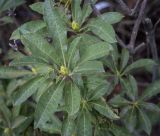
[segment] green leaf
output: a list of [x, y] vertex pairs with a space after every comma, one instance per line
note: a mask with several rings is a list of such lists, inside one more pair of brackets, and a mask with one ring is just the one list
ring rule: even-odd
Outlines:
[[115, 119], [119, 119], [119, 116], [115, 114], [105, 101], [101, 99], [100, 99], [96, 101], [91, 101], [91, 103], [93, 106], [95, 110], [96, 110], [101, 114], [105, 116], [110, 119], [117, 120]]
[[61, 57], [63, 58], [64, 64], [66, 67], [65, 53], [67, 49], [67, 32], [66, 25], [60, 14], [56, 8], [56, 7], [53, 6], [53, 4], [52, 0], [45, 0], [44, 17], [46, 22], [48, 26], [48, 28], [51, 34], [53, 39], [54, 39], [54, 44], [56, 48], [56, 49], [60, 49], [57, 51], [60, 51]]
[[2, 117], [0, 119], [2, 118], [6, 123], [10, 123], [12, 116], [12, 114], [10, 110], [4, 102], [2, 98], [0, 97], [1, 98], [0, 101], [0, 106], [1, 104], [0, 109], [0, 113]]
[[129, 75], [130, 89], [129, 91], [128, 89], [128, 95], [133, 99], [131, 100], [136, 100], [138, 97], [138, 92], [137, 83], [134, 77], [130, 75]]
[[155, 63], [153, 60], [149, 59], [141, 59], [139, 60], [138, 60], [129, 65], [124, 71], [123, 73], [125, 73], [125, 74], [131, 71], [132, 70], [139, 69], [140, 68], [144, 68], [151, 65], [154, 65]]
[[49, 64], [51, 60], [54, 63], [59, 64], [60, 62], [60, 57], [58, 57], [54, 47], [48, 43], [46, 39], [40, 35], [38, 34], [32, 34], [32, 36], [29, 34], [27, 34], [23, 36], [24, 38], [23, 37], [22, 41], [24, 44], [25, 45], [31, 50], [32, 54], [32, 56], [36, 56], [34, 57], [42, 59], [48, 62]]
[[65, 119], [62, 126], [62, 136], [72, 136], [74, 134], [75, 124], [74, 120], [70, 117], [69, 116], [66, 118]]
[[36, 96], [36, 102], [38, 102], [40, 98], [48, 89], [53, 83], [53, 80], [51, 79], [46, 79], [44, 82], [39, 85], [39, 88], [37, 92], [35, 98]]
[[77, 127], [77, 136], [92, 136], [92, 125], [90, 119], [90, 115], [87, 111], [83, 111], [79, 114], [78, 118]]
[[91, 2], [85, 1], [84, 1], [84, 4], [82, 10], [81, 23], [81, 25], [85, 22], [87, 17], [90, 17], [88, 16], [92, 13], [92, 9], [90, 3]]
[[138, 91], [137, 84], [133, 76], [129, 75], [129, 80], [128, 78], [124, 79], [125, 78], [120, 78], [120, 82], [122, 86], [122, 88], [129, 98], [133, 101], [135, 101], [138, 97]]
[[118, 125], [112, 124], [113, 125], [109, 128], [109, 132], [110, 130], [114, 135], [115, 136], [131, 136], [131, 135], [128, 130], [124, 127], [119, 127]]
[[81, 55], [80, 63], [83, 63], [89, 60], [93, 60], [98, 59], [105, 56], [109, 54], [112, 49], [111, 45], [105, 42], [100, 42], [95, 44], [94, 44], [86, 47], [80, 55]]
[[110, 24], [105, 22], [101, 19], [100, 18], [93, 21], [91, 21], [88, 25], [89, 28], [94, 34], [98, 36], [103, 40], [109, 43], [114, 43], [116, 42], [115, 33], [114, 29], [113, 28]]
[[151, 111], [155, 113], [155, 112], [160, 113], [160, 107], [153, 103], [145, 102], [140, 102], [139, 105], [145, 109]]
[[81, 42], [79, 43], [80, 45], [80, 47], [84, 48], [82, 47], [86, 48], [86, 46], [88, 46], [101, 42], [101, 40], [97, 37], [96, 36], [85, 33], [84, 33], [82, 34], [81, 35]]
[[21, 87], [20, 88], [16, 93], [14, 97], [14, 103], [15, 105], [19, 105], [23, 103], [25, 101], [33, 94], [36, 92], [39, 86], [39, 84], [45, 80], [43, 77], [36, 77], [32, 79], [27, 82]]
[[123, 117], [122, 118], [125, 124], [125, 125], [128, 129], [128, 131], [129, 129], [131, 133], [132, 132], [134, 131], [136, 126], [137, 126], [137, 109], [133, 107], [129, 106], [124, 110], [126, 111], [122, 111], [125, 113], [123, 113]]
[[59, 104], [62, 97], [62, 92], [63, 94], [62, 90], [63, 92], [64, 83], [62, 80], [57, 86], [53, 85], [42, 95], [37, 105], [35, 115], [35, 120], [34, 127], [37, 128], [41, 126], [41, 124], [45, 123], [52, 115], [57, 109], [58, 105]]
[[147, 100], [156, 95], [159, 93], [160, 93], [160, 80], [156, 81], [153, 83], [149, 85], [150, 86], [146, 88], [148, 89], [145, 89], [141, 97], [140, 96], [140, 100]]
[[74, 83], [70, 82], [66, 85], [64, 95], [65, 93], [65, 103], [66, 109], [69, 115], [73, 115], [77, 113], [79, 111], [81, 98], [80, 91], [79, 89]]
[[[15, 131], [18, 135], [18, 133], [22, 133], [30, 126], [33, 121], [33, 116], [26, 117], [24, 115], [23, 117], [19, 117], [21, 118], [17, 117], [16, 121], [19, 121], [15, 124], [17, 124], [17, 126], [18, 127], [14, 128], [14, 133]], [[25, 120], [25, 118], [26, 118], [26, 119]]]
[[54, 115], [52, 115], [52, 116], [49, 121], [50, 122], [48, 122], [41, 124], [40, 128], [41, 130], [51, 134], [61, 134], [62, 122], [58, 119], [60, 118], [58, 118]]
[[81, 0], [72, 0], [71, 8], [72, 10], [72, 20], [78, 23], [80, 23], [81, 19], [82, 13], [80, 5], [81, 4]]
[[4, 67], [6, 66], [2, 67], [1, 65], [0, 70], [0, 78], [5, 79], [11, 79], [20, 77], [25, 76], [33, 75], [33, 73], [32, 72], [27, 70], [23, 70], [17, 69], [13, 67]]
[[86, 49], [88, 46], [99, 43], [100, 42], [102, 41], [97, 37], [96, 36], [84, 33], [82, 34], [81, 35], [81, 42], [79, 43], [80, 45], [79, 46], [79, 50], [80, 54], [84, 54], [83, 53]]
[[129, 51], [127, 49], [123, 49], [121, 55], [121, 71], [126, 67], [129, 60]]
[[124, 16], [122, 14], [118, 12], [107, 12], [103, 14], [102, 13], [100, 17], [107, 23], [112, 24], [114, 24], [120, 22]]
[[104, 83], [106, 84], [103, 83], [98, 86], [93, 90], [91, 90], [89, 96], [89, 100], [96, 100], [100, 98], [104, 95], [105, 95], [109, 88], [109, 84], [110, 86], [109, 82]]
[[0, 20], [0, 26], [3, 25], [10, 23], [13, 23], [13, 19], [12, 18], [8, 16], [3, 16], [5, 17], [1, 17]]
[[44, 2], [37, 2], [29, 6], [32, 10], [39, 13], [39, 14], [43, 14], [44, 4]]
[[94, 90], [99, 86], [103, 84], [106, 85], [104, 84], [108, 84], [107, 79], [106, 81], [106, 77], [102, 77], [98, 76], [97, 78], [97, 75], [89, 75], [91, 76], [87, 76], [87, 82], [86, 80], [87, 86], [87, 88], [90, 90]]
[[9, 65], [12, 66], [22, 66], [37, 65], [48, 65], [46, 61], [45, 63], [45, 61], [38, 58], [27, 56], [24, 57], [15, 59], [12, 61], [11, 61]]
[[11, 0], [1, 0], [0, 3], [0, 12], [2, 12], [8, 9], [12, 8], [16, 8], [16, 6], [18, 6], [26, 2], [23, 0], [13, 0], [15, 1]]
[[23, 116], [19, 116], [15, 118], [12, 124], [12, 129], [14, 129], [18, 127], [27, 120], [27, 117]]
[[114, 97], [109, 101], [111, 105], [115, 106], [116, 107], [122, 107], [130, 104], [130, 102], [121, 96], [119, 95], [117, 95]]
[[140, 124], [143, 130], [149, 135], [150, 135], [151, 131], [152, 128], [151, 123], [147, 115], [146, 114], [143, 110], [139, 109], [139, 116]]
[[74, 74], [78, 74], [76, 73], [81, 74], [86, 74], [97, 73], [104, 72], [103, 64], [99, 61], [86, 61], [86, 62], [81, 64], [81, 63], [74, 68], [73, 73]]
[[31, 21], [24, 24], [19, 27], [17, 27], [19, 28], [15, 30], [12, 34], [10, 38], [10, 40], [15, 39], [21, 39], [22, 37], [22, 35], [26, 34], [30, 34], [38, 32], [46, 27], [46, 23], [44, 21], [40, 20], [33, 20], [35, 21]]
[[71, 43], [67, 53], [68, 55], [68, 69], [70, 67], [70, 63], [72, 63], [74, 57], [79, 45], [79, 43], [81, 39], [81, 37], [78, 37], [74, 39]]

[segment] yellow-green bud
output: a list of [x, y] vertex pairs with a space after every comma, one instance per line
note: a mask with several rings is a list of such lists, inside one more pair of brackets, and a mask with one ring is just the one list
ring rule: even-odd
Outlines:
[[5, 128], [4, 130], [4, 134], [7, 136], [11, 134], [11, 129], [9, 128]]
[[31, 69], [34, 75], [35, 74], [36, 75], [37, 74], [37, 70], [35, 68], [31, 68]]
[[80, 26], [77, 22], [73, 21], [72, 24], [72, 29], [75, 31], [79, 31], [80, 30]]
[[66, 76], [69, 74], [69, 71], [67, 67], [63, 66], [61, 66], [59, 72], [61, 75]]

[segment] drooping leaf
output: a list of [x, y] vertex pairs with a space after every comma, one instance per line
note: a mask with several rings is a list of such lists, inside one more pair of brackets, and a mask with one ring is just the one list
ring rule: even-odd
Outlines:
[[35, 114], [35, 118], [34, 127], [37, 128], [41, 126], [41, 124], [45, 123], [52, 115], [57, 109], [59, 103], [62, 97], [62, 93], [64, 84], [64, 82], [62, 81], [56, 86], [53, 84], [41, 97], [37, 105], [36, 111]]
[[99, 19], [92, 21], [88, 24], [89, 29], [96, 35], [102, 39], [103, 40], [109, 43], [114, 43], [116, 42], [115, 33], [113, 28], [110, 24], [105, 22], [101, 19], [99, 17]]
[[13, 67], [7, 67], [3, 66], [3, 68], [1, 65], [0, 70], [0, 78], [3, 79], [11, 79], [20, 77], [25, 76], [33, 75], [33, 73], [32, 72], [27, 70], [17, 69]]
[[67, 111], [69, 115], [73, 115], [77, 113], [78, 112], [80, 107], [80, 103], [81, 97], [79, 88], [74, 84], [74, 83], [70, 82], [66, 85], [64, 93], [65, 95], [65, 107], [67, 108], [65, 108]]
[[48, 28], [48, 30], [49, 30], [51, 34], [53, 39], [54, 39], [54, 44], [56, 48], [57, 50], [58, 48], [59, 54], [60, 52], [62, 58], [63, 58], [64, 65], [66, 66], [65, 52], [66, 52], [67, 48], [67, 33], [66, 26], [64, 20], [62, 20], [61, 16], [56, 7], [53, 6], [53, 4], [52, 0], [45, 0], [44, 13], [44, 18], [47, 24]]
[[95, 110], [96, 110], [101, 114], [107, 117], [107, 118], [115, 120], [115, 119], [119, 119], [119, 116], [115, 114], [105, 101], [101, 99], [94, 101], [91, 102], [91, 103], [93, 106]]
[[25, 101], [33, 94], [36, 92], [39, 86], [39, 84], [45, 80], [43, 77], [38, 77], [40, 76], [36, 77], [31, 80], [30, 80], [23, 85], [16, 93], [14, 97], [14, 103], [15, 105], [19, 105]]
[[91, 125], [90, 116], [89, 118], [90, 114], [86, 111], [82, 111], [79, 115], [78, 117], [77, 128], [77, 136], [92, 136], [92, 123]]

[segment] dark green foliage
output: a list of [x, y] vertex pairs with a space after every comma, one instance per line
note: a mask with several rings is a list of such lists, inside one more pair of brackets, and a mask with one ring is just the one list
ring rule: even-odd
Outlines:
[[[150, 136], [152, 125], [147, 113], [148, 110], [160, 113], [160, 108], [154, 104], [147, 101], [160, 92], [160, 81], [153, 83], [139, 95], [138, 90], [137, 82], [131, 72], [141, 68], [145, 68], [156, 63], [150, 59], [141, 59], [131, 63], [130, 64], [129, 53], [126, 49], [122, 49], [121, 55], [118, 51], [116, 44], [116, 39], [115, 32], [112, 25], [120, 21], [123, 17], [120, 13], [114, 12], [104, 13], [98, 17], [92, 18], [89, 17], [92, 11], [89, 3], [81, 4], [81, 0], [72, 0], [72, 2], [67, 4], [57, 3], [50, 0], [46, 0], [42, 2], [35, 3], [29, 7], [43, 16], [43, 20], [30, 21], [17, 28], [12, 34], [11, 39], [20, 39], [24, 45], [29, 56], [21, 56], [16, 58], [11, 62], [9, 67], [0, 67], [0, 78], [9, 79], [16, 78], [8, 86], [7, 92], [3, 91], [2, 92], [8, 93], [10, 98], [9, 105], [14, 104], [13, 108], [20, 108], [23, 104], [28, 108], [34, 109], [29, 116], [26, 112], [21, 115], [21, 111], [16, 109], [16, 116], [11, 115], [15, 113], [9, 109], [7, 103], [4, 98], [0, 101], [3, 106], [0, 109], [0, 127], [3, 126], [0, 130], [0, 134], [20, 136], [21, 132], [26, 136], [23, 129], [26, 133], [31, 134], [29, 127], [34, 124], [34, 129], [52, 134], [58, 134], [64, 136], [125, 136], [132, 136], [134, 131], [138, 130], [139, 132], [144, 131]], [[120, 85], [122, 89], [118, 94], [113, 96], [110, 100], [106, 99], [113, 91], [116, 85]], [[13, 87], [17, 81], [23, 79], [23, 84], [18, 83], [18, 87]], [[54, 40], [50, 44], [45, 37], [50, 37]], [[67, 35], [70, 31], [74, 34]], [[23, 69], [27, 66], [29, 70]], [[109, 70], [105, 71], [104, 66]]]

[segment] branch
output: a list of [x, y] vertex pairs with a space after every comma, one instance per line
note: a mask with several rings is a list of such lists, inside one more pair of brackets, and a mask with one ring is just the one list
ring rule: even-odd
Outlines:
[[156, 23], [155, 23], [154, 27], [154, 31], [155, 33], [156, 29], [160, 22], [160, 17]]
[[147, 2], [147, 0], [143, 0], [142, 5], [141, 3], [141, 8], [137, 19], [133, 28], [130, 41], [128, 47], [132, 53], [133, 51], [134, 53], [135, 40], [136, 42], [137, 35], [139, 28], [140, 25], [144, 17], [144, 13]]
[[[158, 63], [159, 58], [158, 57], [157, 47], [155, 39], [155, 34], [154, 27], [151, 20], [152, 19], [146, 18], [144, 24], [145, 24], [145, 28], [146, 32], [147, 42], [151, 49], [152, 56], [154, 61]], [[156, 81], [154, 80], [158, 79], [158, 66], [159, 65], [155, 64], [152, 69], [152, 81]]]
[[116, 0], [116, 1], [120, 6], [125, 13], [130, 16], [132, 16], [137, 12], [139, 5], [141, 1], [142, 0], [137, 0], [137, 1], [133, 9], [130, 9], [123, 0]]

